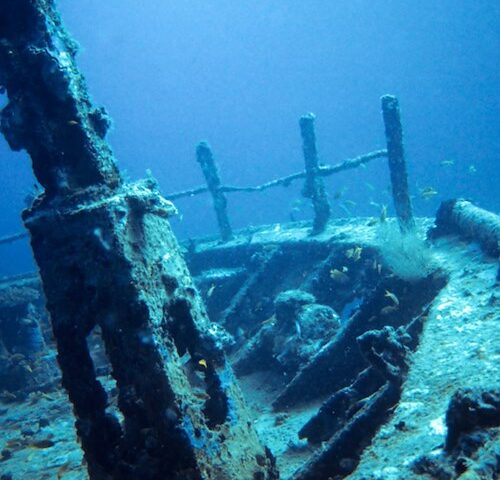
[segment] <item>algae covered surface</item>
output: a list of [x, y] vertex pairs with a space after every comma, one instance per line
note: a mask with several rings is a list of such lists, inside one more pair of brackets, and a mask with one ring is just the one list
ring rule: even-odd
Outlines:
[[[431, 249], [433, 260], [446, 274], [447, 282], [432, 300], [426, 313], [418, 347], [410, 354], [407, 378], [403, 384], [400, 399], [361, 454], [359, 464], [346, 478], [382, 480], [401, 480], [409, 478], [436, 478], [426, 473], [416, 473], [415, 466], [422, 457], [440, 459], [443, 455], [447, 431], [446, 413], [451, 396], [460, 388], [491, 388], [500, 366], [498, 331], [500, 294], [496, 278], [498, 264], [473, 244], [447, 238], [436, 241]], [[44, 393], [35, 389], [22, 401], [4, 398], [1, 404], [0, 417], [3, 427], [0, 432], [0, 471], [5, 478], [34, 480], [51, 479], [88, 479], [86, 465], [73, 427], [74, 419], [65, 393], [60, 387]], [[292, 479], [304, 464], [322, 449], [322, 445], [299, 438], [300, 430], [318, 411], [328, 394], [284, 408], [274, 408], [273, 403], [290, 382], [286, 369], [277, 364], [273, 367], [259, 368], [251, 374], [241, 375], [238, 381], [244, 396], [252, 423], [260, 438], [276, 458], [281, 478]], [[376, 242], [376, 236], [367, 242], [365, 221], [357, 224], [351, 221], [332, 230], [333, 236], [325, 234], [324, 241], [340, 241], [342, 245], [361, 244], [368, 250], [370, 242]], [[293, 228], [277, 232], [272, 225], [268, 230], [253, 233], [252, 241], [264, 245], [294, 241]], [[205, 291], [205, 299], [209, 304], [228, 277], [215, 274], [213, 269], [207, 269], [210, 285], [219, 285]], [[482, 456], [473, 452], [467, 460], [471, 472], [478, 472], [476, 478], [490, 478], [481, 476], [483, 464], [491, 460], [491, 455], [485, 457], [483, 448]], [[104, 370], [98, 377], [109, 393], [112, 409], [116, 406], [116, 389], [111, 377]], [[198, 255], [206, 256], [212, 249], [216, 258], [218, 249], [230, 249], [232, 245], [220, 246], [199, 244]], [[487, 450], [491, 453], [499, 446], [494, 428]], [[93, 354], [97, 364], [102, 353], [102, 343], [95, 343]], [[238, 350], [229, 355], [231, 362], [238, 361]], [[233, 245], [248, 245], [241, 238], [237, 236]], [[202, 283], [203, 271], [200, 262], [197, 279]], [[202, 259], [195, 256], [190, 260], [195, 264]], [[297, 238], [301, 238], [300, 227], [296, 227]], [[291, 335], [298, 335], [293, 327]], [[310, 242], [305, 235], [303, 241]]]

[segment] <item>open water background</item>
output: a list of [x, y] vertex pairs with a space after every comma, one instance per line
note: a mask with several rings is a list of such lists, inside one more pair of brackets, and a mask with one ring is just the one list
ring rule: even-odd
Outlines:
[[[132, 180], [144, 177], [149, 168], [165, 193], [204, 184], [194, 153], [198, 141], [210, 141], [225, 184], [253, 185], [303, 169], [298, 117], [314, 111], [319, 152], [323, 163], [333, 163], [385, 146], [379, 97], [389, 92], [400, 97], [414, 207], [417, 215], [433, 215], [443, 198], [465, 197], [490, 210], [499, 212], [500, 82], [497, 63], [500, 56], [500, 3], [492, 0], [200, 0], [145, 0], [140, 2], [119, 0], [58, 0], [65, 24], [82, 46], [79, 62], [95, 102], [106, 106], [115, 123], [109, 138], [124, 174]], [[346, 205], [352, 215], [379, 215], [374, 203], [392, 206], [387, 192], [388, 173], [384, 160], [376, 160], [365, 169], [339, 174], [326, 180], [335, 216], [346, 216]], [[234, 227], [289, 221], [292, 208], [296, 218], [311, 218], [308, 202], [300, 202], [300, 185], [258, 194], [232, 194], [229, 198], [229, 215]], [[21, 231], [20, 212], [34, 182], [27, 154], [10, 152], [1, 137], [0, 236]], [[178, 201], [181, 216], [171, 222], [180, 238], [216, 233], [216, 224], [208, 195]], [[0, 247], [0, 276], [33, 269], [27, 241]], [[428, 201], [420, 197], [419, 190], [431, 186], [439, 193]], [[442, 166], [442, 161], [452, 161], [454, 165]]]

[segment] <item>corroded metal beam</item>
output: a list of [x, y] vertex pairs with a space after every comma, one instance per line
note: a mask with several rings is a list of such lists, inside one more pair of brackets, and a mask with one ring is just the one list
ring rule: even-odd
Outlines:
[[[204, 305], [193, 283], [167, 219], [176, 209], [156, 191], [152, 181], [129, 185], [122, 182], [110, 148], [104, 138], [109, 121], [103, 109], [94, 107], [75, 62], [76, 46], [64, 29], [52, 0], [0, 0], [0, 85], [6, 86], [9, 102], [0, 115], [2, 131], [13, 149], [26, 149], [31, 156], [34, 173], [45, 191], [23, 215], [42, 280], [56, 342], [63, 383], [73, 404], [77, 428], [92, 480], [198, 480], [275, 479], [277, 475], [272, 456], [259, 442], [222, 348], [217, 331], [208, 319]], [[106, 386], [97, 377], [86, 339], [97, 325], [101, 329], [107, 355], [118, 390], [119, 417], [109, 407]]]
[[408, 178], [403, 139], [403, 132], [400, 115], [400, 111], [398, 99], [394, 96], [386, 95], [381, 98], [383, 118], [385, 126], [385, 132], [387, 144], [388, 160], [392, 189], [393, 201], [400, 228], [403, 232], [414, 229], [415, 225], [410, 197], [408, 187]]
[[13, 151], [25, 149], [32, 159], [33, 169], [38, 181], [44, 188], [47, 195], [54, 195], [62, 190], [81, 188], [97, 185], [105, 185], [115, 189], [122, 183], [110, 148], [104, 139], [110, 122], [105, 110], [94, 106], [89, 98], [83, 77], [79, 72], [74, 61], [77, 48], [76, 44], [61, 26], [60, 17], [56, 14], [52, 0], [37, 0], [30, 2], [23, 0], [1, 0], [0, 6], [0, 84], [7, 90], [9, 102], [1, 114], [1, 130]]
[[212, 196], [218, 224], [222, 240], [227, 241], [233, 238], [233, 236], [227, 213], [227, 200], [224, 194], [220, 189], [221, 183], [217, 166], [213, 157], [212, 151], [207, 142], [202, 142], [197, 145], [196, 154], [197, 161], [200, 165], [207, 183], [208, 189]]
[[[338, 424], [332, 427], [334, 433], [330, 439], [324, 443], [322, 448], [316, 451], [298, 471], [293, 475], [292, 480], [311, 480], [333, 478], [344, 478], [355, 470], [360, 453], [380, 426], [387, 418], [392, 407], [396, 404], [400, 397], [402, 383], [406, 377], [408, 368], [407, 357], [409, 350], [405, 345], [412, 340], [403, 327], [397, 330], [392, 327], [386, 326], [379, 330], [369, 330], [356, 339], [359, 347], [366, 360], [370, 362], [375, 374], [383, 378], [385, 382], [382, 386], [365, 398], [356, 401], [348, 395], [339, 402], [332, 400], [329, 406], [335, 406], [338, 410], [330, 411], [330, 418], [340, 417]], [[358, 378], [364, 375], [363, 371]]]
[[[366, 164], [375, 159], [387, 156], [387, 150], [383, 149], [374, 151], [354, 157], [332, 165], [320, 165], [317, 173], [321, 176], [328, 176], [343, 171], [357, 168]], [[218, 189], [221, 193], [242, 192], [258, 192], [279, 186], [283, 187], [287, 187], [297, 180], [306, 177], [306, 172], [302, 171], [272, 180], [256, 186], [248, 186], [220, 185]], [[208, 187], [204, 186], [200, 186], [191, 189], [169, 193], [165, 195], [166, 199], [173, 200], [184, 197], [190, 197], [209, 191]]]
[[317, 151], [314, 124], [315, 118], [314, 114], [310, 113], [301, 117], [299, 122], [303, 144], [303, 153], [304, 157], [306, 178], [302, 192], [303, 196], [311, 199], [314, 211], [313, 229], [312, 233], [315, 234], [321, 233], [325, 228], [330, 216], [330, 207], [322, 178], [319, 173], [320, 167]]
[[440, 206], [436, 215], [435, 226], [429, 233], [431, 238], [452, 234], [456, 234], [478, 242], [486, 253], [497, 258], [500, 256], [500, 216], [476, 206], [472, 203], [463, 199], [454, 199], [443, 202]]

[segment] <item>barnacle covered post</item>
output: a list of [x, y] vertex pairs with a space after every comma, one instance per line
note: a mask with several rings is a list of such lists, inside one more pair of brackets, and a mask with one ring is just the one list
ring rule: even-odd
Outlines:
[[412, 207], [408, 187], [408, 178], [403, 139], [403, 133], [400, 115], [399, 103], [397, 97], [390, 95], [385, 95], [381, 99], [383, 118], [385, 126], [385, 132], [387, 145], [388, 159], [392, 189], [393, 201], [401, 231], [408, 231], [414, 229], [415, 225], [412, 211]]
[[314, 128], [315, 114], [309, 113], [300, 118], [299, 122], [303, 144], [303, 150], [305, 165], [306, 178], [302, 192], [303, 196], [312, 200], [314, 211], [313, 229], [312, 233], [317, 234], [324, 231], [330, 215], [330, 207], [324, 185], [323, 180], [320, 175], [320, 169], [316, 145], [315, 131]]
[[[73, 404], [77, 429], [92, 480], [183, 479], [204, 479], [275, 478], [273, 459], [259, 443], [247, 414], [213, 325], [209, 322], [201, 298], [195, 288], [167, 219], [174, 209], [148, 182], [125, 185], [118, 171], [110, 148], [104, 139], [109, 122], [105, 110], [92, 105], [84, 81], [75, 64], [76, 45], [64, 30], [52, 0], [0, 0], [0, 84], [6, 88], [9, 102], [1, 113], [1, 129], [12, 149], [29, 152], [35, 176], [45, 190], [23, 214], [39, 269], [55, 336], [64, 385]], [[109, 410], [106, 390], [97, 377], [86, 339], [95, 327], [99, 325], [118, 390], [118, 404], [123, 421]]]
[[218, 224], [222, 240], [226, 241], [230, 240], [233, 236], [227, 213], [227, 200], [224, 194], [220, 189], [221, 183], [217, 167], [210, 146], [205, 142], [200, 142], [197, 147], [196, 152], [196, 157], [201, 167], [207, 183], [208, 189], [212, 196]]

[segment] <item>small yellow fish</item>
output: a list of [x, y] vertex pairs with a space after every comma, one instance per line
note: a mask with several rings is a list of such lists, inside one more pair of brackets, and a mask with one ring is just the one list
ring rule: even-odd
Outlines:
[[454, 165], [455, 164], [454, 160], [450, 160], [446, 159], [440, 162], [440, 166], [446, 167], [450, 167]]
[[369, 219], [366, 225], [370, 227], [375, 225], [379, 222], [378, 221], [376, 218], [372, 217], [373, 218]]
[[204, 367], [206, 369], [208, 368], [207, 361], [204, 359], [202, 359], [198, 361], [198, 365]]
[[362, 251], [363, 250], [362, 247], [358, 247], [360, 246], [356, 247], [355, 246], [353, 253], [352, 258], [355, 262], [359, 260], [360, 260]]
[[387, 207], [386, 205], [382, 205], [380, 212], [379, 219], [381, 223], [384, 223], [387, 219]]
[[387, 290], [386, 290], [384, 296], [390, 299], [394, 304], [394, 305], [399, 306], [399, 300], [395, 294]]
[[216, 287], [215, 283], [214, 285], [213, 283], [208, 290], [207, 292], [207, 296], [209, 299], [212, 295]]
[[427, 200], [433, 197], [438, 194], [438, 191], [432, 187], [428, 186], [430, 187], [426, 187], [420, 190], [420, 195], [423, 199]]
[[266, 325], [274, 323], [275, 319], [276, 319], [275, 315], [272, 315], [272, 316], [265, 320], [261, 322], [261, 326]]
[[383, 307], [380, 312], [383, 315], [388, 315], [397, 311], [398, 307], [394, 305], [390, 305], [390, 306]]
[[353, 261], [357, 261], [361, 258], [362, 248], [363, 247], [356, 247], [346, 250], [345, 255], [348, 259], [349, 258], [353, 259]]
[[334, 269], [330, 270], [330, 278], [331, 278], [336, 282], [343, 284], [347, 283], [350, 279], [348, 275], [347, 275], [343, 272], [337, 269]]

